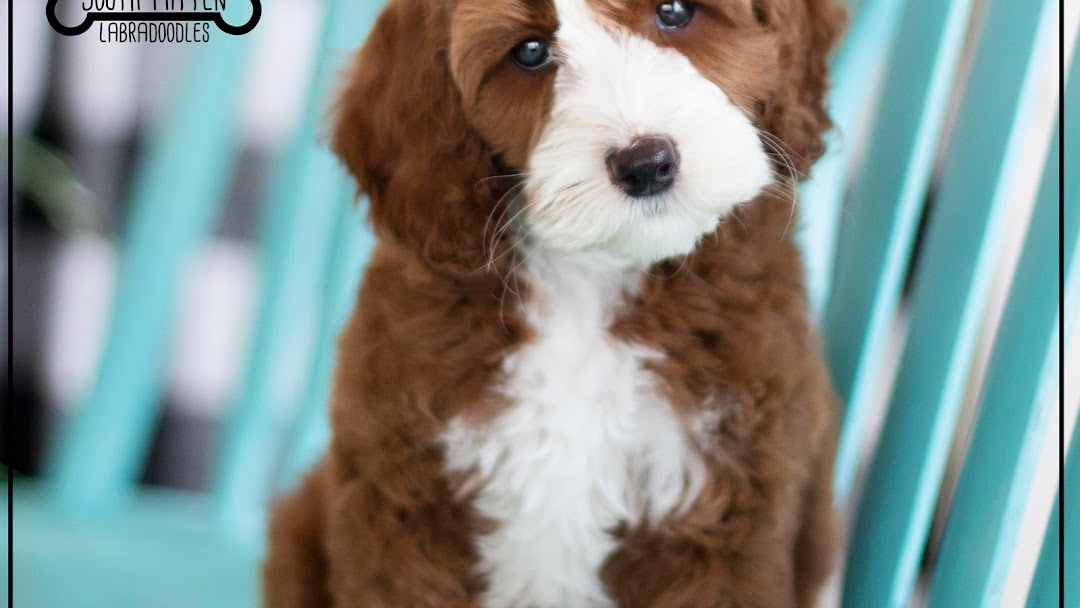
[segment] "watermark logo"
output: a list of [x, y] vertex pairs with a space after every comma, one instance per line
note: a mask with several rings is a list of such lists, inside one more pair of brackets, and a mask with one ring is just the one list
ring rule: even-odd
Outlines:
[[[212, 25], [225, 34], [242, 35], [252, 31], [260, 20], [262, 11], [261, 0], [78, 0], [85, 15], [79, 25], [65, 26], [58, 17], [57, 12], [60, 0], [47, 0], [46, 11], [48, 22], [55, 31], [66, 36], [76, 36], [86, 33], [97, 23], [99, 40], [103, 42], [209, 42]], [[251, 3], [251, 14], [245, 22], [235, 25], [228, 22], [224, 15], [227, 2]]]

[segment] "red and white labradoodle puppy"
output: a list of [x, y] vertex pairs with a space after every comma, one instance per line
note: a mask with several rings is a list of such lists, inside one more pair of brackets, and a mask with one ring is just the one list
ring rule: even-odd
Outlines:
[[270, 608], [333, 607], [363, 608], [810, 607], [833, 566], [834, 540], [830, 487], [836, 435], [835, 402], [817, 338], [810, 323], [794, 226], [794, 185], [822, 151], [827, 57], [844, 19], [837, 0], [390, 0], [347, 73], [335, 110], [332, 146], [370, 198], [370, 218], [379, 239], [339, 350], [330, 406], [333, 437], [322, 463], [274, 509], [263, 594]]

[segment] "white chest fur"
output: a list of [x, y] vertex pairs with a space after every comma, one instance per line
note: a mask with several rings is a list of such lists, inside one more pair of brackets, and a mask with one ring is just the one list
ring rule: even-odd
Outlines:
[[654, 378], [642, 365], [652, 354], [646, 349], [614, 339], [607, 330], [623, 293], [639, 272], [604, 254], [558, 254], [533, 250], [526, 263], [531, 292], [524, 312], [539, 337], [505, 361], [508, 381], [503, 390], [513, 405], [493, 421], [476, 428], [455, 420], [445, 436], [448, 466], [453, 470], [475, 472], [483, 482], [474, 507], [497, 524], [495, 531], [476, 540], [483, 573], [489, 584], [484, 604], [490, 608], [577, 608], [611, 606], [597, 573], [615, 544], [608, 531], [621, 521], [633, 522], [670, 513], [687, 505], [697, 495], [704, 477], [704, 464], [690, 445], [684, 426], [656, 390]]

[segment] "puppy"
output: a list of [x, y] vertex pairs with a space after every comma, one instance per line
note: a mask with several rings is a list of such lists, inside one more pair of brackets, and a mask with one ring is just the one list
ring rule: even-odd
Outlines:
[[834, 540], [830, 488], [836, 436], [835, 402], [817, 338], [810, 324], [795, 231], [795, 182], [822, 152], [827, 56], [844, 20], [836, 0], [390, 0], [346, 75], [336, 106], [331, 145], [370, 199], [370, 220], [379, 236], [351, 318], [341, 336], [330, 407], [333, 435], [327, 454], [297, 490], [276, 504], [264, 572], [264, 600], [270, 608], [329, 607], [371, 608], [810, 607], [833, 564]]

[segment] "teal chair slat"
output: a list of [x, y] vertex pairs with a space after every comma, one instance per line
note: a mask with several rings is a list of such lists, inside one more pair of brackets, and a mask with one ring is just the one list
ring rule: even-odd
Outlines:
[[330, 385], [337, 350], [335, 346], [339, 332], [355, 304], [357, 288], [374, 243], [373, 235], [361, 221], [361, 214], [352, 206], [353, 188], [350, 182], [346, 199], [342, 200], [333, 243], [333, 250], [326, 278], [325, 310], [321, 317], [318, 345], [306, 396], [294, 427], [294, 432], [288, 444], [282, 472], [277, 484], [281, 488], [291, 487], [308, 470], [313, 466], [328, 444], [330, 436], [328, 412]]
[[52, 468], [51, 479], [56, 499], [80, 513], [103, 507], [120, 499], [131, 490], [143, 467], [160, 406], [160, 378], [171, 331], [178, 281], [185, 261], [210, 229], [230, 177], [234, 154], [234, 109], [250, 38], [219, 35], [195, 49], [153, 145], [136, 173], [129, 223], [123, 248], [105, 350], [92, 392], [65, 427]]
[[[338, 162], [317, 136], [326, 116], [326, 102], [347, 54], [359, 45], [377, 15], [378, 3], [332, 0], [328, 4], [315, 67], [315, 80], [304, 110], [301, 126], [279, 172], [282, 177], [271, 193], [266, 250], [266, 279], [240, 400], [231, 414], [216, 483], [220, 513], [227, 528], [257, 535], [262, 532], [266, 504], [272, 490], [286, 431], [296, 406], [282, 379], [297, 378], [296, 367], [308, 371], [313, 354], [311, 339], [320, 309], [317, 296], [328, 256], [335, 223], [340, 222], [339, 211], [346, 182]], [[301, 382], [310, 372], [299, 373]]]
[[842, 402], [847, 404], [836, 465], [836, 492], [839, 502], [847, 499], [861, 457], [862, 433], [888, 332], [895, 310], [925, 192], [929, 181], [972, 0], [907, 0], [901, 13], [894, 49], [886, 72], [882, 98], [859, 173], [845, 208], [848, 230], [841, 232], [833, 285], [821, 328], [834, 383]]
[[912, 297], [910, 330], [880, 445], [872, 462], [865, 495], [857, 516], [844, 591], [845, 606], [874, 608], [906, 606], [909, 601], [948, 452], [994, 270], [1025, 134], [1034, 116], [1039, 70], [1048, 61], [1056, 3], [1051, 0], [992, 0], [971, 76], [961, 107], [924, 245], [922, 262], [917, 272]]
[[[1060, 328], [1059, 313], [1068, 321], [1063, 335], [1069, 336], [1078, 311], [1076, 294], [1080, 291], [1080, 214], [1076, 213], [1080, 192], [1075, 176], [1080, 175], [1080, 156], [1065, 158], [1067, 182], [1064, 223], [1059, 219], [1059, 140], [1056, 128], [1031, 224], [994, 347], [979, 414], [947, 525], [931, 588], [931, 605], [998, 607], [1039, 455], [1051, 414], [1058, 401], [1058, 379], [1062, 364], [1058, 352]], [[1080, 117], [1080, 78], [1072, 77], [1067, 94], [1066, 118]], [[1065, 255], [1066, 296], [1064, 309], [1059, 309], [1058, 273], [1050, 270], [1059, 268], [1059, 228]], [[1032, 404], [1027, 409], [1017, 404]]]
[[[1066, 511], [1060, 515], [1063, 527], [1062, 531], [1065, 545], [1065, 553], [1061, 571], [1068, 573], [1064, 580], [1064, 601], [1061, 608], [1080, 608], [1080, 555], [1077, 550], [1080, 545], [1080, 477], [1080, 438], [1075, 433], [1075, 427], [1066, 466], [1063, 494]], [[1051, 528], [1050, 535], [1057, 531]]]
[[143, 488], [115, 510], [76, 518], [48, 500], [39, 487], [22, 483], [16, 485], [14, 544], [14, 606], [36, 608], [255, 608], [258, 604], [258, 547], [247, 543], [226, 542], [213, 518], [213, 504], [207, 495], [161, 488]]
[[[1060, 524], [1060, 487], [1059, 493], [1055, 498], [1046, 530], [1044, 534], [1044, 540], [1030, 588], [1025, 608], [1062, 608], [1060, 593], [1060, 543], [1058, 531]], [[1074, 602], [1071, 608], [1080, 605]]]
[[[1076, 433], [1079, 426], [1073, 428], [1072, 438], [1064, 466], [1064, 488], [1060, 488], [1054, 504], [1044, 536], [1043, 544], [1028, 596], [1027, 608], [1080, 608], [1080, 578], [1076, 574], [1080, 569], [1080, 558], [1076, 548], [1080, 546], [1080, 493], [1080, 437]], [[1060, 561], [1062, 556], [1060, 531], [1065, 543], [1064, 564]], [[1067, 573], [1064, 579], [1064, 598], [1061, 597], [1062, 587], [1061, 572]], [[1072, 214], [1080, 212], [1074, 204], [1079, 201], [1073, 199]], [[1073, 340], [1080, 339], [1080, 335], [1074, 333], [1070, 335]], [[1063, 518], [1061, 510], [1063, 506], [1067, 510]]]
[[[1057, 400], [1058, 375], [1061, 363], [1058, 354], [1058, 275], [1050, 270], [1058, 268], [1058, 188], [1057, 135], [1042, 189], [994, 347], [981, 400], [979, 415], [949, 516], [931, 588], [930, 605], [999, 607], [1038, 459]], [[1064, 226], [1071, 248], [1075, 250], [1077, 226]]]
[[[0, 561], [6, 570], [9, 566], [9, 548], [11, 540], [10, 535], [5, 535], [5, 539], [3, 547], [3, 556]], [[8, 578], [5, 576], [0, 584], [0, 597], [7, 598], [9, 593]], [[0, 509], [0, 514], [6, 522], [9, 511], [8, 501], [4, 499], [2, 509]], [[11, 483], [14, 481], [5, 477], [5, 483]], [[5, 486], [4, 491], [6, 495], [7, 488]]]
[[830, 94], [829, 111], [835, 126], [826, 136], [826, 151], [814, 166], [811, 179], [803, 184], [800, 191], [800, 215], [801, 229], [797, 235], [803, 253], [808, 294], [815, 317], [819, 317], [827, 299], [831, 285], [842, 206], [854, 153], [854, 143], [860, 139], [873, 106], [872, 102], [877, 86], [871, 86], [884, 64], [896, 32], [897, 17], [903, 4], [902, 0], [878, 0], [864, 6], [860, 3], [849, 3], [849, 9], [854, 15], [847, 35], [833, 62], [832, 71], [833, 88]]
[[[1075, 227], [1080, 221], [1080, 142], [1080, 45], [1074, 49], [1069, 78], [1065, 86], [1065, 105], [1062, 111], [1064, 116], [1064, 146], [1059, 153], [1064, 154], [1068, 151], [1065, 161], [1067, 167], [1064, 176], [1065, 198], [1063, 202], [1063, 225], [1075, 231]], [[1064, 331], [1067, 341], [1080, 340], [1080, 319], [1076, 313], [1080, 308], [1080, 251], [1078, 251], [1077, 234], [1064, 233], [1063, 242], [1067, 252], [1071, 252], [1072, 257], [1066, 259], [1066, 290], [1063, 295], [1065, 324]]]
[[[1076, 432], [1079, 427], [1074, 427], [1065, 466], [1064, 489], [1060, 488], [1044, 537], [1042, 550], [1033, 580], [1027, 604], [1027, 608], [1080, 608], [1080, 581], [1074, 574], [1080, 570], [1080, 559], [1074, 547], [1080, 547], [1080, 474], [1080, 437]], [[1064, 226], [1074, 226], [1080, 222], [1080, 171], [1075, 166], [1080, 159], [1074, 150], [1080, 146], [1080, 93], [1080, 65], [1075, 61], [1080, 52], [1079, 48], [1074, 50], [1071, 75], [1065, 94], [1066, 104], [1064, 109], [1065, 149], [1070, 151], [1064, 160], [1069, 166], [1064, 174], [1066, 195], [1063, 201]], [[1073, 234], [1072, 260], [1067, 259], [1066, 291], [1063, 295], [1065, 327], [1064, 333], [1070, 346], [1080, 339], [1080, 329], [1077, 325], [1077, 310], [1080, 306], [1080, 253], [1076, 244], [1077, 235]], [[1058, 532], [1062, 522], [1067, 552], [1065, 566], [1061, 568], [1061, 547]], [[1064, 580], [1064, 603], [1059, 603], [1060, 575], [1061, 571], [1073, 573]], [[1063, 504], [1068, 511], [1063, 518], [1061, 511]], [[1066, 379], [1075, 383], [1076, 378], [1073, 374]]]

